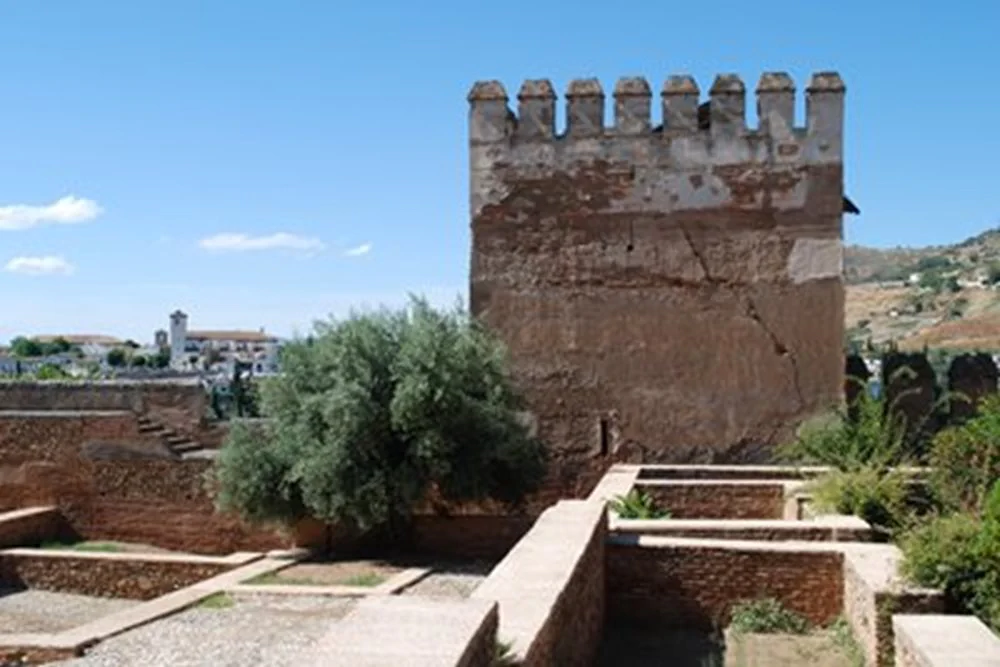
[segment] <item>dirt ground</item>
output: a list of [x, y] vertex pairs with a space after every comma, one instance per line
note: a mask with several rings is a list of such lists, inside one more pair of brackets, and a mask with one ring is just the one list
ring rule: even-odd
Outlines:
[[404, 567], [383, 561], [373, 560], [346, 560], [344, 561], [330, 561], [302, 562], [276, 572], [267, 580], [273, 583], [327, 585], [370, 585], [387, 580], [404, 569]]

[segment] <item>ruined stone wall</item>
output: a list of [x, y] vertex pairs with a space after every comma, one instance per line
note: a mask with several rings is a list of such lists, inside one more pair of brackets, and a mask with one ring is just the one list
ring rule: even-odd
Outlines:
[[89, 382], [71, 381], [60, 382], [48, 381], [0, 381], [0, 411], [127, 411], [148, 416], [186, 433], [197, 431], [202, 425], [208, 403], [207, 393], [198, 380], [177, 380], [143, 381], [114, 380]]
[[235, 550], [260, 550], [289, 545], [292, 539], [273, 530], [251, 527], [231, 515], [216, 513], [205, 476], [210, 460], [179, 460], [157, 440], [144, 440], [138, 431], [134, 414], [127, 412], [101, 413], [22, 413], [0, 412], [0, 512], [34, 506], [57, 506], [77, 534], [86, 539], [113, 539], [147, 543], [166, 548], [204, 553], [226, 554]]
[[698, 129], [699, 88], [690, 77], [670, 77], [663, 90], [663, 127], [651, 128], [651, 90], [644, 79], [619, 79], [614, 92], [614, 127], [604, 128], [604, 94], [597, 80], [573, 81], [567, 93], [567, 132], [555, 135], [556, 96], [549, 80], [527, 81], [520, 90], [516, 115], [508, 109], [508, 96], [500, 82], [477, 82], [470, 94], [471, 211], [472, 229], [470, 308], [504, 339], [542, 436], [553, 447], [559, 472], [570, 476], [594, 470], [594, 459], [720, 462], [757, 460], [804, 417], [841, 399], [843, 379], [842, 194], [842, 126], [844, 87], [837, 74], [814, 75], [807, 92], [805, 129], [794, 125], [795, 90], [787, 74], [762, 76], [757, 92], [759, 128], [745, 126], [745, 86], [736, 76], [720, 76], [711, 88], [710, 129]]

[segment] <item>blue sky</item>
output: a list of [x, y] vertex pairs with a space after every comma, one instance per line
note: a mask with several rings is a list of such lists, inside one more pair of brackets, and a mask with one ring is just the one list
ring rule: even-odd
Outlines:
[[881, 246], [954, 242], [1000, 223], [995, 161], [1000, 149], [996, 27], [1000, 25], [1000, 2], [629, 2], [396, 2], [262, 1], [0, 0], [0, 224], [0, 341], [20, 333], [110, 333], [147, 341], [175, 307], [188, 311], [193, 328], [265, 327], [282, 335], [305, 329], [313, 319], [360, 305], [400, 302], [410, 290], [447, 304], [466, 290], [469, 251], [465, 96], [473, 80], [497, 78], [513, 93], [523, 78], [551, 78], [561, 92], [570, 78], [599, 76], [608, 90], [619, 75], [645, 75], [657, 89], [669, 73], [692, 73], [705, 91], [717, 72], [738, 72], [751, 87], [763, 70], [789, 70], [802, 90], [810, 72], [837, 68], [847, 82], [847, 189], [864, 213], [845, 220], [848, 241]]

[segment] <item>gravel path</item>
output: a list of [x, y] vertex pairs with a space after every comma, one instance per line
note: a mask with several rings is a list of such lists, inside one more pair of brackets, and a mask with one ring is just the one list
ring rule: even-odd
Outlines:
[[137, 665], [144, 667], [243, 667], [250, 665], [281, 667], [299, 665], [314, 643], [327, 631], [332, 623], [346, 615], [354, 603], [351, 599], [312, 596], [244, 595], [233, 595], [235, 606], [220, 609], [194, 608], [111, 638], [99, 644], [84, 657], [55, 664], [65, 667], [123, 667]]
[[458, 564], [442, 564], [433, 566], [433, 572], [400, 592], [401, 595], [417, 595], [439, 597], [466, 598], [475, 590], [493, 568], [494, 562], [474, 562]]
[[102, 598], [37, 590], [12, 590], [0, 589], [0, 631], [7, 633], [37, 633], [60, 632], [99, 618], [136, 605], [138, 601]]

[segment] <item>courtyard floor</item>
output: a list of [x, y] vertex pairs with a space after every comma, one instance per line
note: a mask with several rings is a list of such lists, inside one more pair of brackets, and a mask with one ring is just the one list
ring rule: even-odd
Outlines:
[[495, 563], [490, 561], [477, 561], [473, 562], [439, 562], [431, 564], [432, 573], [399, 592], [403, 595], [415, 595], [435, 597], [467, 598], [487, 576], [491, 570], [495, 567]]
[[141, 665], [145, 667], [242, 667], [247, 665], [290, 666], [301, 664], [315, 642], [329, 630], [330, 624], [346, 615], [355, 603], [352, 599], [335, 597], [228, 594], [211, 598], [201, 605], [101, 642], [84, 657], [52, 664], [68, 667], [124, 667], [128, 665]]
[[132, 600], [113, 599], [37, 590], [24, 590], [0, 589], [0, 633], [52, 633], [64, 631], [103, 616], [118, 612], [140, 603]]

